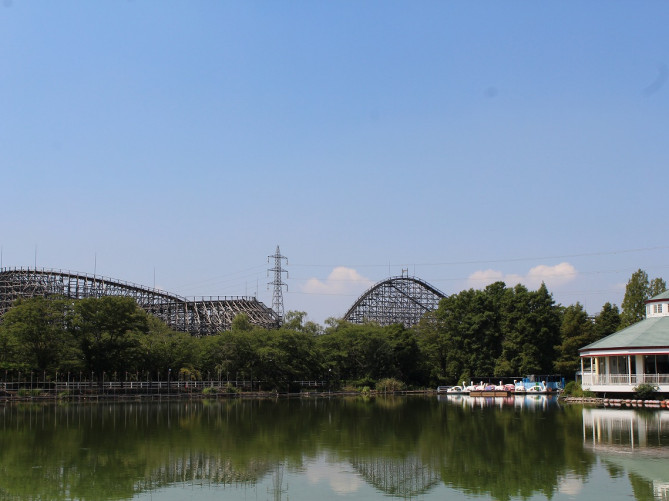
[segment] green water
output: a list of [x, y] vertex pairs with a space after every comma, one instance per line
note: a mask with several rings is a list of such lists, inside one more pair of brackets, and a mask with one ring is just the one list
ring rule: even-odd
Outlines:
[[211, 499], [274, 500], [383, 499], [595, 499], [667, 499], [669, 479], [669, 411], [642, 412], [562, 406], [545, 397], [500, 399], [449, 398], [432, 396], [409, 398], [312, 398], [268, 400], [181, 401], [59, 405], [19, 404], [0, 406], [0, 499]]

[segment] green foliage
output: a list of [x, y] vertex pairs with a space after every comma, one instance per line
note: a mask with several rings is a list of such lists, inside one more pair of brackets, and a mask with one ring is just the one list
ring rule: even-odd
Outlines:
[[622, 304], [622, 310], [620, 328], [627, 327], [645, 318], [645, 302], [652, 297], [666, 290], [666, 284], [664, 280], [660, 278], [655, 278], [650, 281], [648, 275], [645, 271], [638, 269], [631, 277], [627, 284], [624, 298]]
[[593, 392], [583, 390], [581, 384], [576, 381], [569, 381], [565, 386], [562, 396], [566, 396], [578, 398], [588, 398], [596, 396]]
[[658, 398], [656, 393], [659, 389], [658, 387], [651, 384], [646, 383], [642, 383], [634, 388], [635, 395], [637, 399], [648, 400], [655, 400]]
[[75, 316], [73, 322], [75, 336], [79, 341], [87, 370], [98, 374], [118, 372], [124, 372], [129, 367], [139, 367], [141, 339], [149, 332], [149, 322], [146, 314], [131, 297], [109, 296], [98, 298], [88, 298], [77, 301], [74, 305]]
[[179, 369], [178, 375], [178, 379], [182, 381], [194, 381], [201, 380], [202, 376], [199, 370], [195, 369], [191, 366], [183, 367]]
[[583, 391], [579, 382], [573, 381], [569, 381], [565, 386], [563, 393], [564, 396], [581, 396]]
[[607, 302], [603, 306], [599, 314], [595, 317], [593, 337], [593, 342], [598, 340], [615, 332], [620, 328], [621, 320], [619, 310], [617, 306]]
[[631, 325], [643, 319], [645, 314], [645, 302], [649, 297], [649, 281], [647, 273], [639, 268], [631, 277], [626, 286], [626, 290], [622, 304], [621, 328]]
[[170, 367], [176, 375], [183, 366], [190, 370], [198, 364], [199, 351], [203, 343], [186, 333], [176, 332], [172, 330], [160, 320], [155, 317], [148, 316], [148, 334], [138, 336], [138, 344], [134, 351], [137, 366], [132, 369], [146, 374], [152, 379], [158, 378], [166, 379]]
[[237, 387], [230, 383], [227, 383], [224, 387], [222, 391], [225, 393], [230, 394], [237, 394], [241, 392], [240, 388]]
[[253, 325], [250, 320], [248, 314], [244, 313], [238, 313], [234, 318], [231, 324], [231, 329], [234, 331], [250, 331], [253, 329]]
[[469, 289], [442, 299], [438, 309], [433, 315], [426, 316], [416, 329], [419, 345], [426, 360], [431, 382], [453, 384], [479, 376], [504, 376], [551, 372], [555, 356], [555, 348], [560, 338], [560, 312], [544, 284], [536, 291], [530, 292], [520, 284], [511, 289], [501, 282], [496, 282], [481, 290]]
[[381, 392], [393, 392], [402, 391], [406, 389], [406, 384], [396, 379], [392, 378], [386, 378], [377, 382], [375, 386], [376, 391]]
[[21, 388], [17, 391], [17, 395], [21, 397], [38, 397], [42, 395], [42, 389], [38, 388], [28, 389], [30, 388]]
[[402, 381], [412, 387], [433, 387], [437, 385], [456, 384], [494, 375], [499, 377], [551, 373], [554, 369], [569, 374], [577, 368], [579, 348], [615, 328], [619, 320], [616, 307], [607, 303], [592, 326], [580, 304], [564, 308], [556, 305], [544, 284], [534, 292], [520, 285], [510, 288], [498, 281], [482, 290], [466, 290], [443, 299], [437, 310], [426, 314], [417, 326], [408, 329], [400, 325], [352, 324], [340, 319], [328, 319], [326, 330], [307, 321], [305, 312], [288, 312], [280, 329], [265, 329], [254, 326], [244, 313], [234, 318], [230, 331], [200, 338], [174, 331], [157, 318], [146, 314], [130, 298], [116, 297], [91, 298], [79, 301], [37, 298], [20, 302], [6, 314], [0, 328], [0, 368], [14, 375], [18, 372], [43, 371], [53, 379], [55, 372], [95, 373], [98, 379], [128, 372], [138, 379], [220, 380], [253, 380], [255, 389], [284, 391], [296, 388], [296, 381], [324, 381], [329, 390], [350, 385], [374, 387], [378, 382], [388, 379]]
[[323, 333], [323, 328], [319, 325], [311, 321], [307, 321], [307, 313], [302, 311], [290, 311], [285, 314], [282, 328], [284, 329], [307, 333], [313, 335], [319, 335]]
[[421, 349], [415, 331], [406, 329], [400, 325], [383, 327], [373, 324], [356, 325], [345, 322], [341, 322], [327, 330], [325, 334], [315, 338], [317, 352], [320, 353], [322, 372], [332, 384], [338, 385], [340, 381], [356, 381], [361, 385], [373, 386], [376, 381], [385, 378], [393, 378], [410, 381], [415, 384], [427, 383], [427, 378], [424, 363], [424, 353]]
[[594, 326], [589, 320], [587, 313], [579, 302], [564, 309], [562, 319], [560, 330], [562, 344], [556, 346], [558, 357], [554, 365], [556, 372], [563, 374], [573, 374], [580, 368], [580, 362], [579, 349], [592, 342], [593, 338]]
[[25, 300], [20, 300], [3, 316], [3, 332], [0, 336], [0, 343], [9, 351], [2, 357], [13, 356], [15, 362], [23, 363], [37, 371], [48, 371], [55, 370], [67, 365], [67, 361], [79, 358], [76, 344], [67, 330], [72, 318], [72, 309], [71, 302], [61, 299], [49, 299], [42, 297], [36, 297]]
[[667, 290], [667, 286], [665, 281], [661, 278], [655, 278], [650, 281], [649, 288], [649, 297], [651, 298], [662, 293]]

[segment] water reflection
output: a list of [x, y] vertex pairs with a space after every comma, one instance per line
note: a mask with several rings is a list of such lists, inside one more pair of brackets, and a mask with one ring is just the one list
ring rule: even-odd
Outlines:
[[388, 458], [380, 457], [361, 459], [351, 458], [350, 461], [353, 466], [367, 482], [384, 493], [408, 499], [427, 492], [433, 487], [439, 483], [440, 479], [438, 473], [416, 456], [400, 458]]
[[[579, 493], [590, 480], [606, 437], [622, 436], [607, 420], [610, 412], [639, 412], [603, 409], [603, 416], [587, 414], [578, 407], [560, 406], [552, 396], [536, 395], [508, 399], [453, 396], [420, 398], [249, 400], [72, 405], [17, 405], [0, 407], [0, 499], [129, 499], [156, 492], [164, 499], [171, 490], [186, 486], [227, 496], [259, 499], [338, 498], [344, 496], [374, 498], [468, 499], [481, 497], [500, 500], [535, 497], [556, 500]], [[669, 429], [663, 422], [633, 436], [635, 446], [655, 443], [656, 429]], [[644, 487], [632, 487], [641, 500]], [[625, 465], [615, 467], [632, 473]], [[665, 447], [665, 441], [652, 447]]]
[[558, 399], [556, 395], [537, 394], [500, 397], [489, 397], [462, 395], [438, 395], [438, 400], [452, 404], [459, 404], [465, 407], [473, 408], [494, 407], [501, 409], [508, 407], [512, 407], [522, 410], [548, 410], [548, 408], [559, 405]]
[[583, 437], [585, 446], [597, 454], [614, 472], [626, 472], [629, 476], [638, 499], [669, 499], [669, 414], [664, 411], [656, 411], [625, 409], [583, 409]]

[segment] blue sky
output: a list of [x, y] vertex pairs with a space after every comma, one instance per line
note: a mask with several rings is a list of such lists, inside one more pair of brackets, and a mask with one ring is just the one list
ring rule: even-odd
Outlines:
[[449, 294], [499, 279], [536, 288], [543, 279], [557, 302], [567, 305], [579, 301], [594, 315], [606, 301], [621, 304], [626, 281], [636, 269], [669, 279], [668, 244], [662, 207], [667, 191], [665, 177], [669, 154], [669, 3], [661, 1], [563, 2], [349, 1], [46, 1], [2, 0], [0, 7], [0, 175], [3, 212], [0, 225], [3, 267], [34, 266], [94, 273], [156, 287], [181, 295], [254, 295], [271, 306], [267, 257], [279, 246], [289, 261], [285, 310], [302, 310], [320, 324], [329, 316], [340, 317], [366, 288], [405, 269]]

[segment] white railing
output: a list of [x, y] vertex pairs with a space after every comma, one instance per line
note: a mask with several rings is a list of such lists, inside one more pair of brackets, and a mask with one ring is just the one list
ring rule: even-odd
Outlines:
[[669, 374], [644, 374], [640, 375], [634, 374], [600, 374], [584, 373], [582, 376], [582, 381], [583, 385], [614, 385], [618, 386], [623, 385], [628, 385], [635, 386], [642, 383], [655, 384], [669, 384]]

